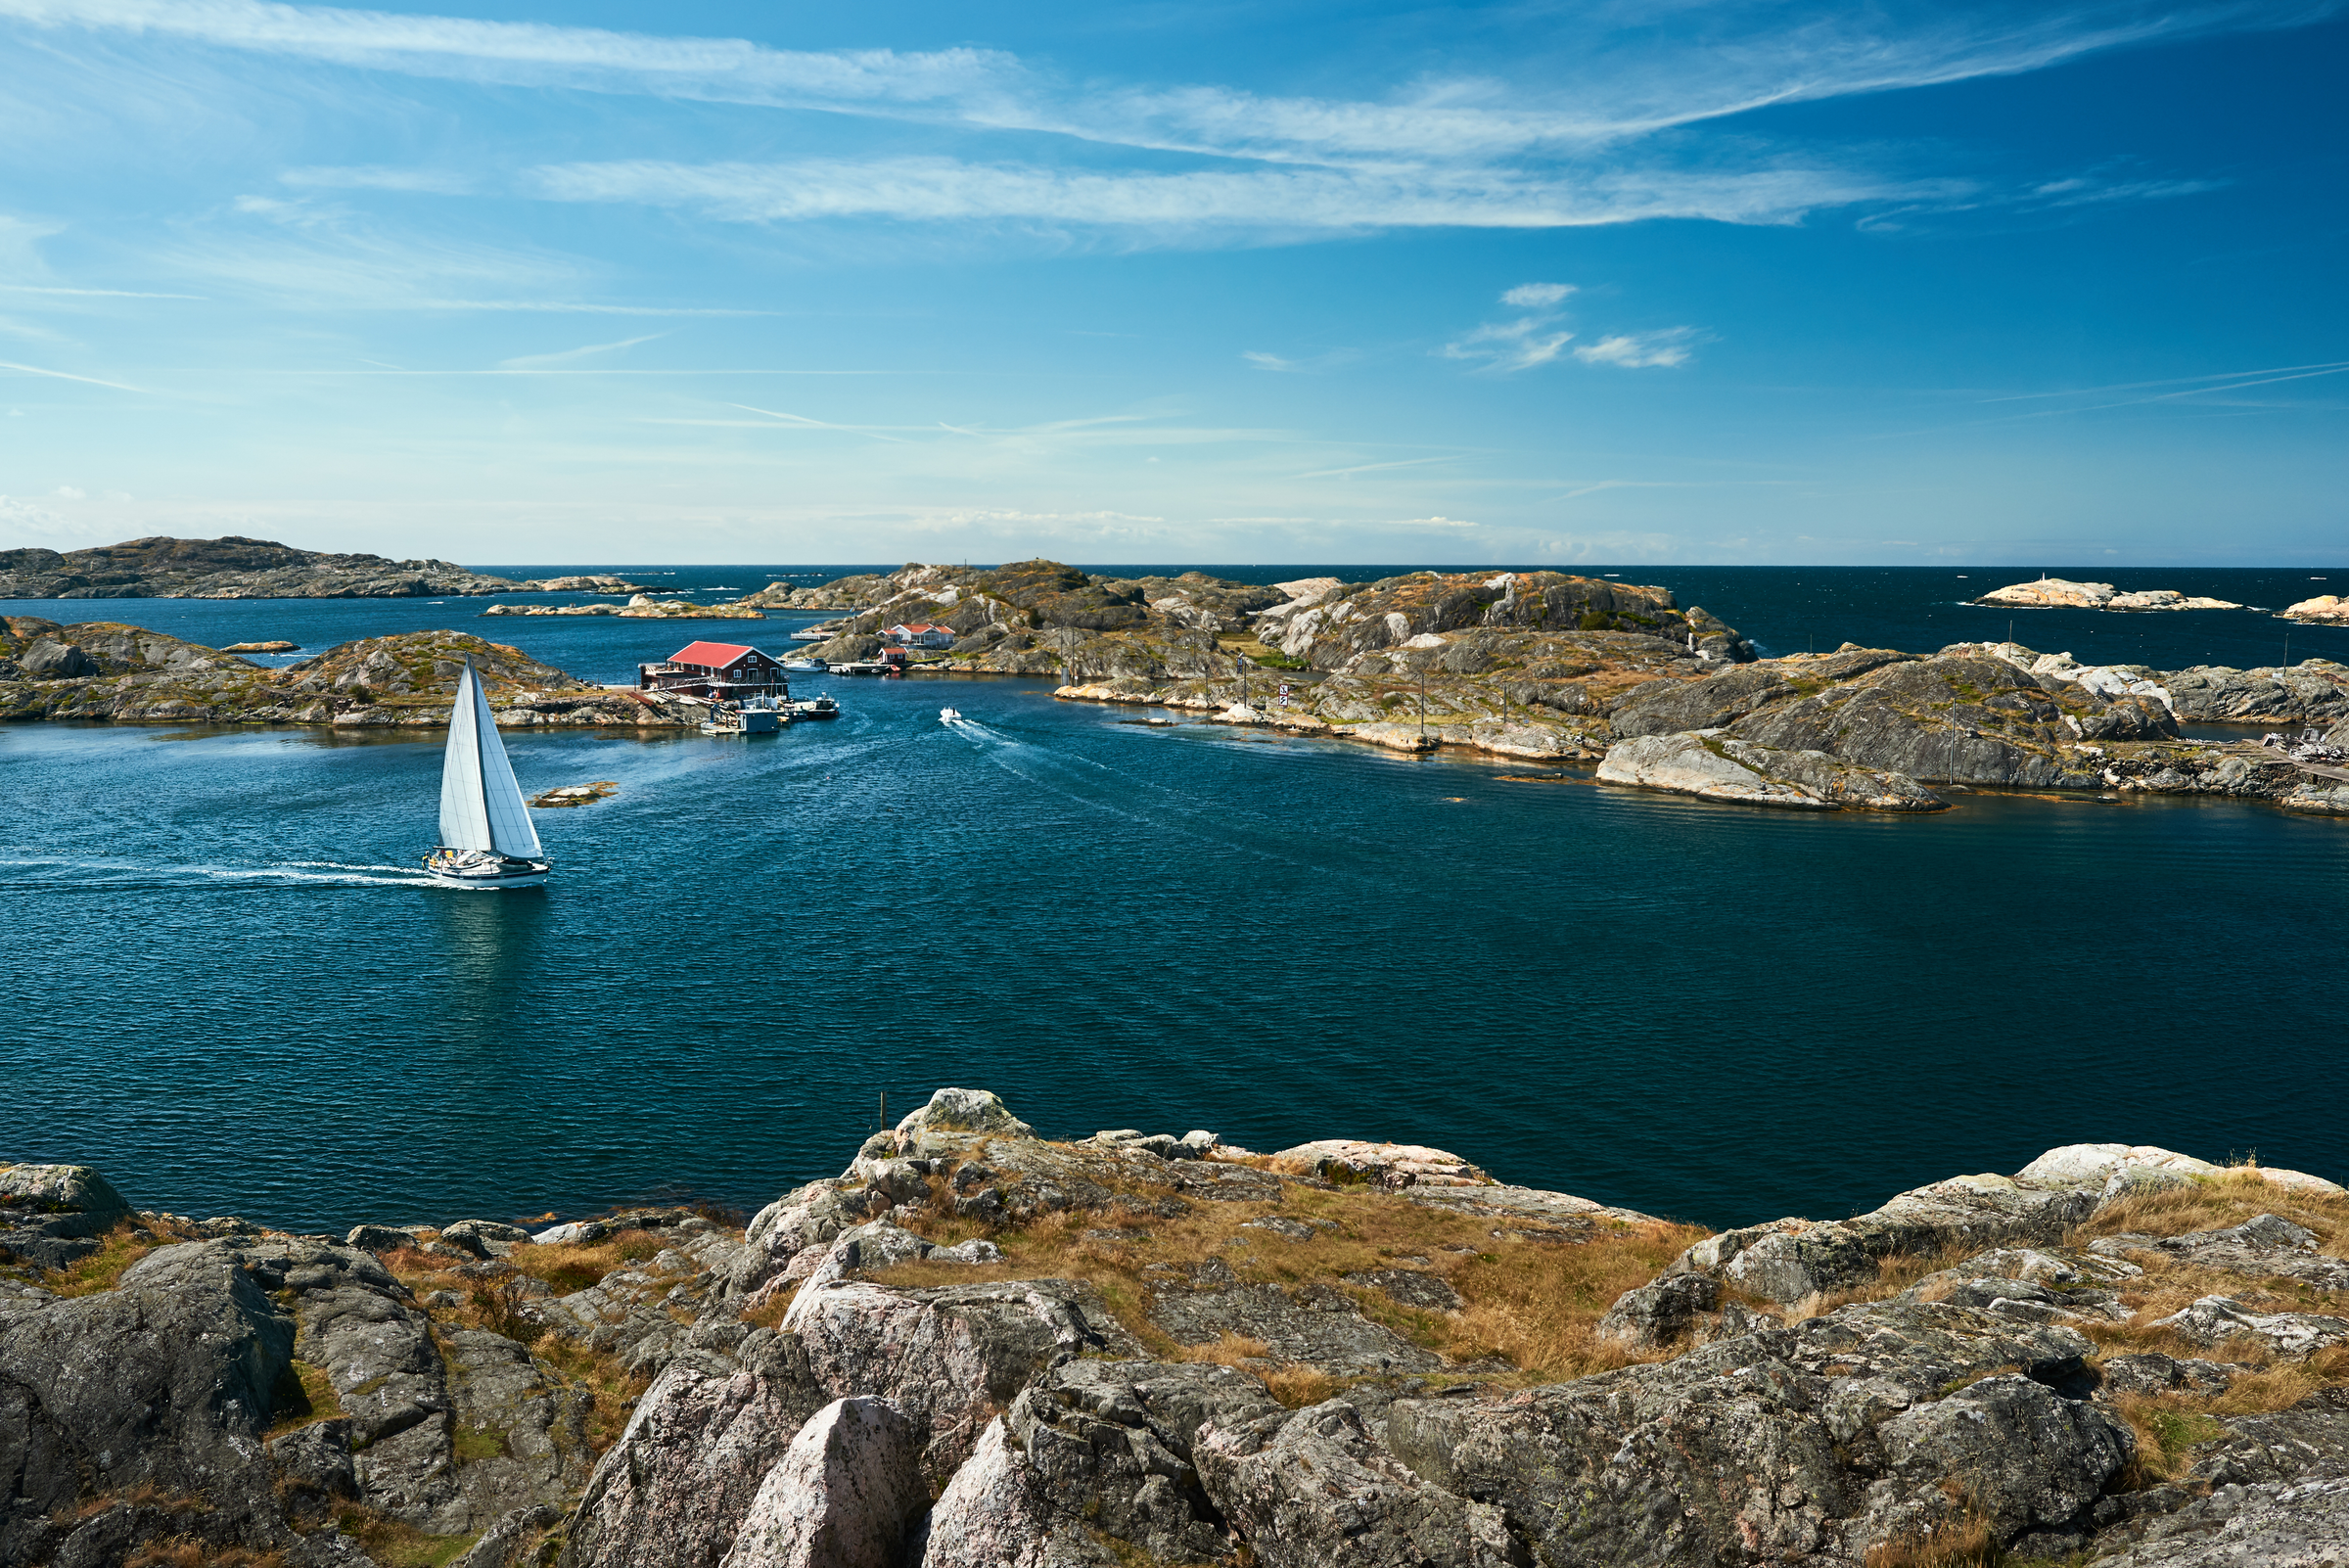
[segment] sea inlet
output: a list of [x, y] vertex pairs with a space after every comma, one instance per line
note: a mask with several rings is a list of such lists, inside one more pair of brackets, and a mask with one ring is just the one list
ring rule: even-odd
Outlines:
[[[1049, 1135], [1204, 1128], [1257, 1149], [1335, 1135], [1438, 1143], [1512, 1179], [1724, 1226], [1793, 1212], [1833, 1219], [1957, 1170], [2010, 1171], [2052, 1144], [2120, 1139], [2341, 1175], [2349, 1161], [2336, 984], [2349, 826], [2240, 803], [2137, 798], [2113, 804], [1976, 794], [1928, 818], [1767, 813], [1596, 786], [1582, 772], [1183, 726], [1142, 728], [1129, 711], [1054, 702], [1049, 680], [799, 681], [841, 698], [844, 717], [763, 737], [509, 735], [525, 790], [613, 779], [609, 802], [538, 816], [557, 874], [541, 892], [482, 896], [421, 885], [413, 867], [435, 832], [439, 736], [50, 724], [0, 730], [9, 812], [0, 878], [14, 939], [0, 1002], [0, 1159], [93, 1163], [140, 1206], [297, 1227], [581, 1213], [635, 1199], [699, 1198], [748, 1208], [835, 1168], [887, 1097], [893, 1119], [946, 1084], [992, 1087]], [[211, 644], [279, 635], [307, 645], [438, 624], [482, 631], [589, 678], [614, 679], [702, 629], [780, 644], [799, 617], [737, 624], [477, 619], [480, 601], [10, 603], [7, 613], [130, 621]], [[1924, 646], [2004, 633], [1935, 572], [1890, 588], [1848, 580], [1846, 614]], [[2019, 638], [2091, 656], [2090, 631], [2161, 640], [2168, 665], [2274, 638], [2246, 613], [2219, 626], [2027, 623]], [[1827, 648], [1845, 637], [1829, 610], [1737, 603], [1711, 581], [1682, 595], [1785, 650], [1807, 619]], [[2249, 600], [2241, 585], [2170, 572], [2160, 584]]]

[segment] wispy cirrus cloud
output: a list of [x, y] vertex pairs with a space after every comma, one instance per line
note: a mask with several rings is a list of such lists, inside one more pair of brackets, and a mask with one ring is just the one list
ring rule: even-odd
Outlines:
[[1794, 20], [1766, 0], [1713, 6], [1701, 46], [1659, 29], [1626, 28], [1605, 11], [1550, 19], [1539, 48], [1507, 50], [1522, 60], [1516, 79], [1499, 66], [1424, 73], [1369, 100], [1271, 95], [1208, 84], [1076, 86], [1008, 52], [987, 49], [794, 51], [735, 38], [680, 37], [599, 28], [240, 0], [0, 0], [0, 17], [48, 30], [71, 28], [152, 37], [414, 74], [955, 121], [978, 127], [1050, 131], [1098, 142], [1260, 159], [1353, 161], [1405, 158], [1471, 163], [1533, 151], [1610, 142], [1773, 105], [2024, 72], [2114, 49], [2224, 31], [2298, 25], [2338, 12], [2338, 0], [2207, 0], [2202, 5], [2104, 0], [2049, 8], [1986, 6], [1961, 17], [1910, 0]]
[[90, 385], [116, 391], [147, 394], [151, 390], [120, 382], [97, 377], [75, 374], [35, 365], [0, 360], [0, 372]]
[[1651, 332], [1614, 335], [1573, 349], [1574, 356], [1583, 363], [1630, 368], [1676, 367], [1686, 363], [1705, 335], [1690, 327], [1678, 327]]
[[1604, 225], [1664, 216], [1742, 223], [1786, 223], [1817, 208], [1948, 193], [1948, 183], [1893, 181], [1822, 167], [1785, 167], [1734, 172], [1654, 170], [1600, 178], [1570, 178], [1498, 170], [1364, 171], [1318, 168], [1103, 172], [1030, 164], [975, 163], [943, 157], [898, 157], [873, 160], [816, 160], [771, 164], [633, 161], [547, 165], [526, 172], [522, 188], [553, 201], [668, 206], [745, 222], [788, 222], [832, 218], [1045, 223], [1082, 229], [1246, 230], [1272, 235], [1416, 227], [1544, 228]]
[[1484, 323], [1460, 338], [1445, 345], [1439, 351], [1446, 358], [1480, 361], [1483, 368], [1499, 373], [1522, 371], [1556, 359], [1576, 334], [1559, 326], [1563, 316], [1554, 308], [1578, 290], [1572, 285], [1537, 281], [1516, 286], [1500, 294], [1500, 302], [1531, 312], [1506, 321]]
[[530, 371], [569, 367], [596, 356], [621, 351], [662, 338], [667, 334], [653, 333], [610, 343], [581, 346], [571, 349], [539, 354], [511, 357], [499, 361], [499, 368], [508, 371]]
[[[1134, 153], [1189, 155], [1209, 162], [1191, 170], [1061, 168], [1054, 160], [908, 156], [901, 152], [780, 163], [584, 161], [537, 169], [521, 190], [559, 201], [671, 205], [721, 219], [778, 224], [865, 218], [935, 224], [1007, 223], [1222, 242], [1437, 226], [1545, 228], [1677, 218], [1783, 224], [1823, 209], [1868, 205], [1920, 211], [2031, 199], [2045, 205], [2157, 199], [2203, 187], [2194, 180], [2056, 175], [2003, 192], [1979, 178], [1928, 178], [1850, 166], [1852, 154], [1791, 158], [1750, 142], [1695, 154], [1657, 135], [1781, 104], [2031, 71], [2098, 52], [2229, 30], [2290, 26], [2332, 14], [2349, 0], [2086, 0], [2052, 9], [1991, 4], [1961, 16], [1913, 0], [1793, 18], [1773, 0], [1729, 0], [1708, 7], [1704, 29], [1628, 27], [1611, 12], [1471, 21], [1460, 32], [1514, 28], [1509, 37], [1352, 98], [1249, 92], [1215, 83], [1070, 82], [1051, 65], [991, 48], [788, 50], [751, 41], [245, 0], [0, 0], [0, 20], [54, 35], [68, 30], [327, 63], [371, 71], [879, 117], [982, 132], [1039, 133]], [[280, 176], [294, 187], [493, 196], [512, 192], [499, 171], [364, 165], [297, 167]]]
[[477, 193], [482, 183], [466, 172], [447, 169], [359, 165], [297, 167], [285, 170], [277, 177], [287, 185], [299, 188], [384, 191], [422, 194], [464, 195]]
[[1482, 324], [1437, 350], [1443, 357], [1479, 362], [1480, 369], [1498, 374], [1514, 373], [1549, 363], [1568, 353], [1583, 363], [1630, 368], [1670, 367], [1684, 364], [1707, 335], [1685, 326], [1639, 333], [1615, 334], [1568, 350], [1577, 334], [1564, 326], [1565, 316], [1557, 307], [1578, 291], [1575, 286], [1555, 283], [1527, 283], [1502, 292], [1499, 301], [1528, 310], [1527, 315]]

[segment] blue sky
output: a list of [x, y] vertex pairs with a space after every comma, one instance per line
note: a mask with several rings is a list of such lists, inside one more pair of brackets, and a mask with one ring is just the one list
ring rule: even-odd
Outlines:
[[1036, 553], [1092, 562], [2300, 564], [2349, 561], [2348, 8], [2340, 4], [1818, 7], [1663, 0], [1638, 5], [556, 6], [362, 11], [241, 0], [0, 0], [0, 546], [69, 547], [149, 533], [254, 533], [307, 546], [484, 561], [1006, 559]]

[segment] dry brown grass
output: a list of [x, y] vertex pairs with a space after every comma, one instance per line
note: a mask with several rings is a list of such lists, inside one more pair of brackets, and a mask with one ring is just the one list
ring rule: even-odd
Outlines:
[[600, 1455], [617, 1440], [632, 1412], [634, 1403], [650, 1388], [650, 1378], [622, 1369], [614, 1360], [572, 1343], [549, 1331], [540, 1335], [530, 1347], [532, 1354], [558, 1370], [573, 1386], [586, 1391], [593, 1401], [585, 1425], [591, 1452]]
[[573, 1293], [599, 1283], [606, 1275], [625, 1265], [650, 1260], [666, 1245], [655, 1233], [639, 1229], [622, 1231], [592, 1245], [542, 1245], [519, 1246], [504, 1260], [521, 1272], [545, 1282], [557, 1295]]
[[37, 1278], [41, 1287], [60, 1297], [79, 1297], [115, 1289], [126, 1270], [154, 1250], [186, 1238], [168, 1222], [148, 1222], [131, 1216], [119, 1222], [100, 1237], [100, 1250], [63, 1268], [43, 1271]]
[[1987, 1517], [1971, 1508], [1925, 1534], [1904, 1537], [1869, 1547], [1865, 1557], [1865, 1568], [1995, 1568], [2004, 1557]]
[[1276, 1402], [1289, 1408], [1305, 1408], [1325, 1402], [1340, 1392], [1344, 1385], [1341, 1380], [1309, 1366], [1289, 1365], [1265, 1373], [1262, 1379]]
[[[1201, 1360], [1262, 1360], [1229, 1340], [1190, 1348], [1174, 1344], [1143, 1312], [1151, 1290], [1169, 1277], [1148, 1272], [1153, 1264], [1192, 1268], [1219, 1257], [1245, 1283], [1340, 1283], [1346, 1273], [1400, 1266], [1441, 1275], [1464, 1301], [1457, 1314], [1412, 1310], [1369, 1289], [1353, 1292], [1366, 1314], [1407, 1339], [1455, 1360], [1505, 1358], [1527, 1381], [1557, 1381], [1648, 1359], [1591, 1334], [1597, 1319], [1623, 1291], [1644, 1283], [1704, 1230], [1689, 1225], [1602, 1226], [1579, 1246], [1495, 1237], [1496, 1222], [1421, 1206], [1362, 1185], [1326, 1190], [1294, 1185], [1283, 1203], [1201, 1203], [1174, 1220], [1113, 1208], [1108, 1215], [1062, 1212], [990, 1236], [1006, 1255], [1000, 1266], [910, 1263], [878, 1275], [886, 1283], [914, 1287], [1024, 1277], [1071, 1277], [1093, 1284], [1125, 1327], [1156, 1355]], [[942, 1246], [989, 1232], [969, 1221], [927, 1215], [908, 1224]], [[1291, 1220], [1335, 1222], [1307, 1240], [1292, 1241], [1244, 1224], [1274, 1214]], [[1147, 1240], [1091, 1240], [1087, 1229], [1145, 1229]]]
[[2320, 1253], [2349, 1259], [2349, 1196], [2315, 1194], [2288, 1188], [2263, 1178], [2255, 1167], [2240, 1167], [2177, 1189], [2149, 1193], [2121, 1200], [2073, 1229], [2065, 1239], [2076, 1246], [2098, 1237], [2126, 1233], [2167, 1236], [2228, 1228], [2262, 1214], [2274, 1214], [2308, 1227], [2318, 1235]]
[[67, 1528], [116, 1507], [151, 1508], [172, 1513], [202, 1513], [211, 1511], [212, 1504], [205, 1499], [166, 1491], [150, 1482], [142, 1482], [127, 1490], [101, 1493], [84, 1499], [51, 1516], [53, 1522], [61, 1528]]
[[122, 1568], [281, 1568], [284, 1558], [280, 1551], [256, 1552], [241, 1547], [215, 1547], [182, 1537], [148, 1543], [122, 1560]]
[[[2153, 1352], [2179, 1359], [2201, 1359], [2249, 1367], [2222, 1394], [2117, 1395], [2112, 1403], [2138, 1438], [2138, 1453], [2123, 1485], [2140, 1488], [2170, 1479], [2189, 1468], [2193, 1446], [2221, 1435], [2218, 1417], [2282, 1410], [2326, 1387], [2349, 1382], [2349, 1347], [2338, 1347], [2298, 1362], [2278, 1362], [2264, 1343], [2246, 1336], [2216, 1347], [2200, 1346], [2155, 1323], [2205, 1295], [2225, 1295], [2262, 1312], [2313, 1311], [2342, 1316], [2349, 1305], [2298, 1281], [2198, 1268], [2155, 1250], [2137, 1250], [2128, 1257], [2146, 1271], [2119, 1286], [2121, 1302], [2132, 1314], [2125, 1323], [2088, 1325], [2085, 1330], [2099, 1346], [2099, 1356]], [[2248, 1167], [2183, 1187], [2125, 1199], [2074, 1229], [2066, 1238], [2072, 1245], [2122, 1233], [2168, 1236], [2232, 1227], [2261, 1214], [2276, 1214], [2317, 1232], [2320, 1252], [2349, 1257], [2349, 1197], [2304, 1193], [2270, 1182]]]
[[[623, 1371], [612, 1358], [579, 1346], [521, 1315], [525, 1294], [511, 1279], [481, 1281], [456, 1272], [463, 1263], [407, 1247], [382, 1255], [381, 1260], [399, 1281], [419, 1297], [445, 1289], [465, 1297], [462, 1306], [425, 1308], [435, 1326], [484, 1328], [521, 1342], [572, 1385], [588, 1393], [592, 1401], [586, 1423], [590, 1450], [599, 1454], [609, 1448], [626, 1424], [633, 1403], [650, 1385], [644, 1376]], [[631, 1230], [593, 1248], [518, 1247], [511, 1262], [519, 1263], [534, 1251], [559, 1255], [540, 1262], [545, 1271], [526, 1270], [542, 1279], [571, 1270], [594, 1273], [593, 1283], [623, 1264], [652, 1256], [660, 1246], [649, 1233]]]

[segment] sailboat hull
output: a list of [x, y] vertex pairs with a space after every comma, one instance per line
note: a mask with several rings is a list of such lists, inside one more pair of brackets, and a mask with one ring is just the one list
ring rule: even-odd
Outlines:
[[551, 872], [551, 864], [543, 860], [530, 860], [486, 854], [465, 854], [441, 849], [427, 855], [421, 861], [431, 881], [439, 886], [484, 891], [536, 886], [544, 882]]

